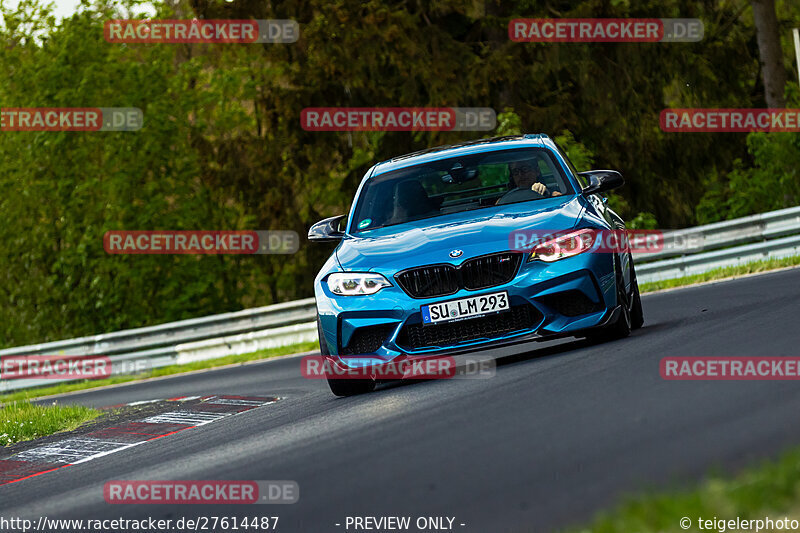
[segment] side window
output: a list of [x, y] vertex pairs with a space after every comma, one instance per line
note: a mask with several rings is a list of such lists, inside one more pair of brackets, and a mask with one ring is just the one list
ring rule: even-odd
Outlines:
[[508, 164], [497, 164], [490, 163], [488, 164], [482, 164], [478, 166], [482, 186], [487, 187], [493, 186], [498, 187], [505, 186], [508, 184], [510, 179], [509, 175]]
[[566, 154], [566, 153], [554, 140], [553, 142], [562, 158], [566, 163], [570, 171], [574, 176], [580, 184], [583, 189], [589, 184], [587, 179], [579, 174], [577, 170], [572, 163]]

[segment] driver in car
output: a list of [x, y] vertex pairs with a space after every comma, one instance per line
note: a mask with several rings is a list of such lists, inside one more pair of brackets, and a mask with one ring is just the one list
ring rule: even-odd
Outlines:
[[563, 193], [557, 190], [549, 190], [544, 184], [540, 182], [541, 174], [537, 159], [517, 161], [509, 163], [509, 173], [517, 189], [527, 190], [531, 190], [545, 197], [552, 196], [559, 196]]

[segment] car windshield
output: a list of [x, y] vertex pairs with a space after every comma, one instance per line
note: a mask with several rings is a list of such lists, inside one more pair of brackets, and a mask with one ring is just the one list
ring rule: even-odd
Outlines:
[[572, 193], [573, 189], [549, 150], [532, 148], [483, 153], [438, 160], [377, 175], [366, 182], [361, 192], [355, 213], [353, 231], [358, 232], [459, 212], [540, 199]]

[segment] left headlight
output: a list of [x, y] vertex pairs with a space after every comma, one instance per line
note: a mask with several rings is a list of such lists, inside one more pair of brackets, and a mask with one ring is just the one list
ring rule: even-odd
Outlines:
[[343, 272], [345, 273], [334, 273], [329, 276], [327, 280], [328, 287], [334, 294], [341, 295], [369, 295], [374, 294], [383, 288], [392, 286], [390, 282], [382, 275], [374, 273]]

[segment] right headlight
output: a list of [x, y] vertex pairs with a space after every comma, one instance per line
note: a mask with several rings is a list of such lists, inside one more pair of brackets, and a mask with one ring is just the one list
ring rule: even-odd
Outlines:
[[533, 261], [538, 260], [546, 262], [551, 262], [581, 254], [592, 249], [596, 236], [596, 230], [588, 229], [583, 229], [578, 231], [572, 232], [549, 240], [535, 246], [529, 256], [528, 261]]
[[343, 272], [330, 274], [327, 280], [328, 287], [334, 294], [341, 295], [369, 295], [374, 294], [383, 288], [392, 286], [390, 282], [382, 275], [375, 273]]

